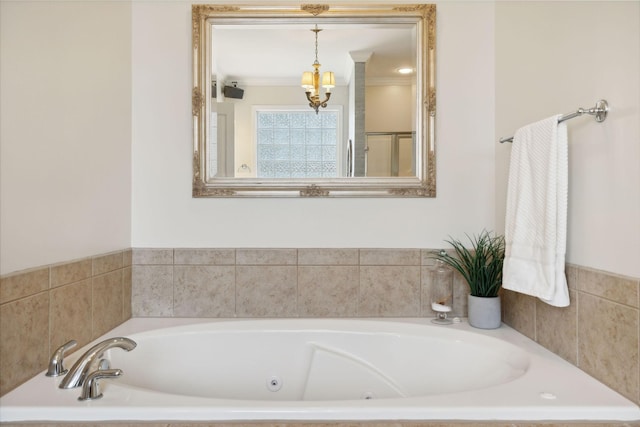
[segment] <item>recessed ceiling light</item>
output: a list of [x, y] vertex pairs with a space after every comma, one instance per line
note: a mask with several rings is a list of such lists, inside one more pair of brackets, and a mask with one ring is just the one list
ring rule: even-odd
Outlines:
[[401, 74], [410, 74], [414, 72], [414, 70], [413, 68], [403, 67], [405, 68], [401, 68], [397, 69], [397, 72]]

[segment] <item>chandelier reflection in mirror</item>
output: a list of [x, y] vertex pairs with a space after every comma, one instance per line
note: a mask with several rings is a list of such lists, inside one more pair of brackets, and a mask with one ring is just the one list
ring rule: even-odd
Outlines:
[[309, 106], [315, 110], [317, 115], [320, 107], [326, 108], [326, 107], [331, 95], [331, 88], [335, 87], [335, 76], [333, 72], [329, 71], [323, 73], [322, 78], [322, 86], [325, 90], [325, 99], [320, 102], [320, 73], [319, 69], [321, 65], [318, 60], [318, 33], [321, 31], [316, 24], [314, 29], [310, 30], [315, 33], [315, 60], [312, 66], [314, 67], [314, 71], [304, 71], [302, 77], [302, 86], [305, 90], [306, 97], [309, 102]]
[[[404, 4], [382, 0], [367, 4], [366, 0], [317, 5], [277, 2], [271, 5], [267, 0], [246, 5], [230, 4], [192, 4], [192, 63], [193, 167], [192, 193], [195, 198], [318, 197], [436, 197], [436, 81], [435, 77], [436, 25], [436, 6], [432, 4]], [[309, 123], [325, 120], [336, 109], [340, 126], [335, 131], [337, 145], [330, 150], [337, 161], [336, 174], [287, 177], [258, 176], [257, 111], [265, 106], [275, 110], [299, 107], [308, 112]], [[321, 101], [325, 99], [321, 71], [335, 70], [335, 87], [330, 89], [331, 97], [322, 115], [307, 107], [310, 101], [301, 97], [300, 77], [305, 70], [313, 71], [311, 47], [315, 24], [322, 29], [322, 67], [318, 67], [318, 91], [313, 93]], [[384, 166], [399, 164], [400, 159], [411, 159], [410, 175], [371, 174], [372, 150], [367, 150], [367, 132], [387, 131], [397, 124], [410, 135], [407, 143], [382, 143]], [[214, 75], [217, 80], [240, 81], [250, 89], [242, 103], [211, 96]], [[371, 61], [355, 61], [351, 52], [372, 52]], [[402, 78], [395, 70], [402, 65], [412, 68], [414, 73]], [[267, 150], [279, 159], [286, 151], [285, 146]], [[366, 129], [366, 116], [379, 129]], [[314, 137], [323, 137], [323, 132], [314, 130]], [[247, 163], [252, 173], [240, 167]], [[278, 132], [284, 142], [286, 131]], [[300, 44], [299, 54], [293, 51]], [[367, 91], [375, 94], [365, 98]], [[399, 53], [404, 60], [396, 61]]]

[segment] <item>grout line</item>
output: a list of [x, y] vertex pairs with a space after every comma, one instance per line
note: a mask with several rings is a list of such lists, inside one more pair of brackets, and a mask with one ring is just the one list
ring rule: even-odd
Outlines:
[[121, 301], [121, 305], [120, 322], [122, 322], [127, 319], [125, 319], [125, 271], [124, 264], [123, 262], [123, 266], [120, 271], [121, 271], [120, 276], [120, 287]]
[[538, 343], [539, 343], [538, 330], [537, 307], [538, 309], [538, 298], [534, 298], [533, 301], [533, 329], [534, 341]]
[[48, 333], [48, 345], [47, 359], [52, 353], [52, 307], [51, 300], [52, 296], [51, 279], [52, 274], [51, 271], [51, 267], [48, 267], [48, 272], [49, 280], [48, 278], [49, 285], [47, 290], [46, 290], [48, 298], [47, 297], [48, 303], [47, 301], [48, 307], [47, 311]]
[[360, 262], [361, 258], [361, 253], [360, 249], [357, 249], [357, 257], [358, 265], [357, 263], [358, 273], [357, 293], [356, 298], [357, 298], [356, 303], [356, 310], [355, 308], [356, 314], [355, 312], [356, 317], [360, 317], [361, 315], [361, 297], [362, 289], [361, 291], [362, 277], [361, 266]]
[[95, 335], [94, 314], [94, 284], [93, 273], [92, 275], [89, 280], [90, 280], [90, 312], [89, 316], [91, 333], [90, 335], [92, 340], [96, 339], [98, 337]]
[[175, 284], [176, 279], [175, 268], [176, 268], [175, 259], [175, 248], [170, 249], [172, 253], [171, 276], [171, 305], [170, 310], [171, 308], [171, 313], [169, 317], [175, 317], [175, 294], [176, 282]]
[[295, 289], [295, 317], [300, 317], [299, 294], [299, 276], [300, 272], [299, 265], [299, 249], [295, 249], [295, 270], [296, 268], [295, 275], [296, 284]]
[[[575, 330], [576, 340], [576, 346], [575, 351], [576, 361], [575, 363], [577, 367], [580, 367], [580, 308], [580, 298], [581, 292], [576, 289], [576, 320]], [[577, 280], [577, 276], [578, 272], [576, 272], [576, 282]]]
[[233, 266], [234, 270], [234, 276], [233, 280], [234, 286], [234, 318], [238, 318], [238, 292], [237, 279], [238, 275], [237, 268], [238, 270], [237, 257], [237, 249], [234, 249], [234, 262]]

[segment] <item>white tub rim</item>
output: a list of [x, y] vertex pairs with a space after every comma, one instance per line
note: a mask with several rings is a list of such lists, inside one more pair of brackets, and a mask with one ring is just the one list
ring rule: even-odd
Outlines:
[[[567, 362], [506, 325], [498, 329], [489, 331], [472, 328], [464, 320], [459, 324], [447, 326], [437, 326], [430, 323], [430, 319], [420, 318], [335, 318], [331, 319], [308, 319], [309, 321], [330, 322], [357, 321], [419, 325], [431, 328], [449, 328], [504, 340], [525, 349], [534, 359], [549, 362], [553, 368], [568, 369], [572, 375], [586, 376], [606, 399], [598, 404], [566, 407], [550, 405], [542, 412], [538, 405], [519, 406], [488, 404], [482, 401], [482, 395], [473, 395], [476, 403], [462, 408], [453, 406], [444, 399], [434, 399], [438, 404], [426, 412], [419, 398], [403, 399], [404, 405], [390, 405], [382, 408], [372, 405], [355, 408], [344, 403], [335, 403], [329, 410], [321, 405], [327, 402], [288, 405], [271, 402], [271, 408], [264, 408], [260, 411], [250, 411], [251, 417], [247, 417], [247, 408], [230, 406], [224, 411], [214, 411], [204, 402], [196, 402], [179, 407], [153, 406], [134, 410], [114, 403], [107, 397], [102, 401], [90, 402], [86, 405], [73, 407], [75, 412], [69, 416], [69, 409], [44, 405], [47, 411], [41, 410], [42, 405], [36, 406], [20, 400], [24, 398], [24, 393], [18, 392], [24, 386], [40, 387], [46, 378], [41, 373], [17, 389], [0, 398], [0, 421], [125, 421], [333, 421], [382, 421], [386, 420], [419, 421], [435, 420], [466, 421], [494, 420], [507, 421], [640, 421], [640, 407], [597, 381]], [[122, 336], [162, 328], [225, 322], [246, 322], [259, 322], [265, 320], [275, 323], [306, 320], [298, 318], [284, 319], [133, 318], [109, 332], [94, 342], [113, 336]], [[110, 387], [111, 392], [119, 389], [116, 382]], [[539, 394], [552, 392], [541, 388]], [[80, 355], [89, 345], [74, 354]], [[225, 402], [230, 405], [235, 402]]]

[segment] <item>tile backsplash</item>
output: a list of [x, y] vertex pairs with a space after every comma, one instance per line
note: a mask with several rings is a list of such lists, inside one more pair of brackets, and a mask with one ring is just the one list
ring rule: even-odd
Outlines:
[[[442, 288], [429, 249], [221, 249], [135, 248], [11, 274], [0, 279], [0, 395], [5, 393], [45, 369], [52, 350], [71, 339], [76, 339], [80, 347], [131, 317], [433, 317], [430, 302], [450, 293], [454, 316], [466, 316], [468, 287], [457, 273], [453, 275], [452, 293]], [[566, 265], [572, 305], [565, 308], [552, 307], [532, 297], [503, 290], [503, 321], [633, 401], [640, 403], [640, 279], [621, 276], [584, 267]]]
[[503, 289], [503, 321], [525, 335], [572, 363], [626, 397], [640, 405], [640, 359], [639, 355], [640, 335], [640, 279], [622, 276], [579, 266], [567, 265], [566, 271], [570, 294], [571, 303], [569, 307], [561, 308], [550, 306], [535, 298]]
[[[163, 316], [186, 317], [406, 317], [433, 316], [430, 305], [437, 285], [434, 280], [434, 262], [429, 256], [431, 251], [418, 249], [133, 249], [133, 283], [132, 310], [135, 317]], [[454, 315], [463, 316], [466, 308], [466, 285], [458, 278], [452, 282], [452, 301]]]
[[131, 317], [131, 249], [15, 273], [0, 278], [0, 395], [9, 391], [46, 368], [51, 352], [73, 338], [78, 342], [77, 349], [85, 345]]

